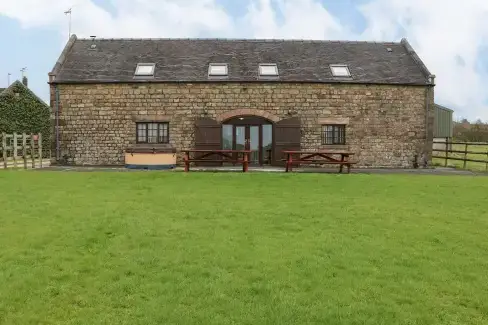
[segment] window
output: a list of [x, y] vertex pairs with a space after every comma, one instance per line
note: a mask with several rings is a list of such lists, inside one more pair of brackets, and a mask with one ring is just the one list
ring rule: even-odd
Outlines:
[[139, 63], [136, 68], [135, 75], [136, 76], [154, 76], [155, 66], [155, 64], [151, 63]]
[[158, 143], [169, 143], [169, 123], [165, 122], [161, 123], [161, 122], [156, 123], [148, 122], [142, 123], [136, 123], [137, 129], [136, 142], [139, 143], [157, 144]]
[[345, 134], [346, 126], [344, 125], [324, 125], [322, 128], [322, 144], [325, 145], [343, 145], [346, 143], [345, 138]]
[[331, 70], [334, 77], [351, 77], [351, 75], [349, 69], [347, 65], [330, 65]]
[[260, 64], [259, 67], [259, 72], [260, 76], [277, 76], [279, 75], [278, 70], [278, 68], [276, 64]]
[[209, 76], [227, 76], [228, 74], [228, 68], [227, 64], [210, 64], [209, 67], [209, 73], [208, 71]]

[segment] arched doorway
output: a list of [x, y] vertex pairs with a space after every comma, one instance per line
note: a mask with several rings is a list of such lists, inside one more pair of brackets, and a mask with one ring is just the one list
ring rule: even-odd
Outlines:
[[254, 165], [269, 165], [272, 163], [273, 143], [273, 123], [265, 118], [259, 116], [245, 115], [233, 117], [222, 122], [222, 149], [233, 150], [251, 150], [250, 163]]
[[[231, 150], [248, 148], [254, 152], [251, 158], [253, 164], [264, 165], [269, 164], [279, 166], [284, 166], [283, 150], [300, 150], [301, 146], [301, 122], [299, 117], [291, 117], [275, 121], [261, 116], [240, 114], [230, 116], [226, 119], [213, 119], [208, 117], [200, 118], [195, 121], [195, 149], [208, 150], [231, 149]], [[222, 163], [208, 161], [196, 163], [202, 166], [218, 166]], [[205, 159], [211, 160], [219, 157], [209, 157]]]

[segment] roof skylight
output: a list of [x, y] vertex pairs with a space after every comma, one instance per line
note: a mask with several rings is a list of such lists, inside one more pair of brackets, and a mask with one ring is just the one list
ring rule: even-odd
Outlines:
[[221, 64], [211, 63], [209, 66], [208, 76], [218, 76], [222, 77], [224, 76], [228, 76], [228, 65], [226, 64]]
[[155, 64], [153, 63], [139, 63], [137, 66], [135, 73], [135, 76], [139, 76], [137, 77], [144, 76], [154, 76], [155, 66]]
[[351, 75], [349, 69], [347, 65], [330, 65], [330, 68], [333, 76], [336, 77], [351, 77]]
[[259, 75], [262, 76], [277, 76], [279, 75], [278, 68], [276, 64], [260, 64], [259, 67]]

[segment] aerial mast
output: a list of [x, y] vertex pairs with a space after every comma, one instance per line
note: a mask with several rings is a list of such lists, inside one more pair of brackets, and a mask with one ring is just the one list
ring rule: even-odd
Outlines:
[[69, 8], [68, 10], [64, 12], [65, 15], [69, 15], [69, 38], [71, 37], [71, 33], [72, 17], [72, 8]]

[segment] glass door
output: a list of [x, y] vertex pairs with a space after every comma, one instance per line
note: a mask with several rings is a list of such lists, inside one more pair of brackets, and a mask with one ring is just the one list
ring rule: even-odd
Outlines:
[[222, 128], [222, 149], [227, 150], [233, 150], [234, 146], [233, 145], [233, 136], [234, 130], [232, 125], [223, 125]]
[[247, 148], [247, 142], [248, 137], [246, 135], [247, 133], [246, 126], [235, 126], [235, 145], [234, 150], [246, 150]]
[[260, 156], [260, 126], [248, 126], [248, 138], [247, 136], [248, 150], [252, 151], [250, 155], [250, 163], [253, 164], [260, 164], [261, 161]]
[[262, 155], [262, 160], [263, 164], [267, 164], [270, 165], [272, 161], [272, 152], [273, 146], [272, 148], [273, 140], [273, 129], [271, 124], [266, 124], [262, 125], [262, 141], [261, 145]]
[[[257, 165], [270, 164], [271, 162], [272, 145], [273, 141], [273, 129], [271, 124], [253, 125], [245, 124], [241, 125], [229, 124], [224, 124], [222, 127], [222, 149], [231, 150], [250, 150], [249, 161], [250, 164]], [[234, 157], [238, 157], [236, 153]]]

